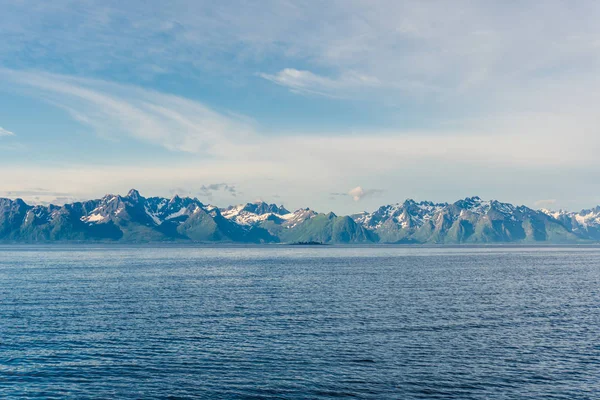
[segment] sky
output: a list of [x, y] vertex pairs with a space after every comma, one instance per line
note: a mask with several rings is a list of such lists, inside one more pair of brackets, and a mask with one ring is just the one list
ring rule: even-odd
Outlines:
[[23, 198], [30, 203], [63, 203], [137, 189], [145, 196], [189, 195], [220, 206], [261, 200], [285, 205], [289, 209], [305, 207], [342, 214], [368, 210], [409, 198], [445, 202], [474, 195], [539, 208], [580, 210], [600, 204], [600, 101], [600, 1], [508, 1], [292, 0], [232, 1], [176, 0], [170, 1], [0, 0], [0, 197]]

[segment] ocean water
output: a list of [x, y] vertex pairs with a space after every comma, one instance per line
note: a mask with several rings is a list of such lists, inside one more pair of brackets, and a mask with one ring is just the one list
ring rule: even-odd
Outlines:
[[402, 399], [600, 399], [600, 248], [464, 248], [259, 246], [255, 247], [0, 246], [0, 398], [88, 398], [321, 399], [344, 398]]

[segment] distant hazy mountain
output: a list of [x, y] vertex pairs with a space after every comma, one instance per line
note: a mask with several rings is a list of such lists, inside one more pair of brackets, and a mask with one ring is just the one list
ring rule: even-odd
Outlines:
[[600, 207], [579, 212], [540, 210], [472, 197], [452, 203], [417, 202], [410, 200], [396, 204], [383, 206], [371, 213], [366, 212], [350, 216], [319, 213], [307, 208], [291, 212], [282, 206], [262, 202], [242, 204], [221, 209], [201, 203], [198, 199], [176, 196], [170, 199], [156, 197], [145, 198], [132, 189], [126, 196], [106, 195], [101, 199], [58, 206], [31, 206], [20, 200], [0, 199], [0, 240], [19, 242], [62, 241], [113, 241], [136, 242], [177, 241], [199, 242], [284, 243], [310, 242], [333, 243], [420, 243], [443, 244], [474, 243], [567, 243], [600, 241]]

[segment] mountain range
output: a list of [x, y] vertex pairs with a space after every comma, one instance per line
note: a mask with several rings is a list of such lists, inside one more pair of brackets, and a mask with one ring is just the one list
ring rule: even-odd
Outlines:
[[292, 212], [281, 206], [259, 202], [221, 208], [205, 204], [196, 198], [174, 196], [170, 199], [158, 197], [145, 198], [136, 190], [132, 190], [125, 196], [107, 195], [100, 199], [57, 206], [28, 205], [22, 200], [0, 199], [0, 242], [90, 241], [129, 242], [165, 242], [302, 243], [306, 242], [337, 243], [455, 244], [468, 243], [587, 243], [600, 241], [600, 207], [577, 212], [538, 210], [493, 200], [485, 201], [478, 197], [471, 197], [451, 203], [416, 202], [410, 199], [400, 203], [383, 206], [373, 212], [366, 212], [348, 216], [339, 216], [333, 213], [319, 213], [308, 208], [300, 209]]

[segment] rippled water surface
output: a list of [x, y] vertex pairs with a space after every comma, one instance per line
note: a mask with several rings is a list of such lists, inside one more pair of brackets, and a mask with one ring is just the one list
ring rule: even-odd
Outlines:
[[0, 398], [247, 398], [322, 399], [350, 397], [380, 399], [443, 398], [466, 399], [600, 399], [600, 248], [523, 248], [281, 247], [180, 247], [0, 246]]

